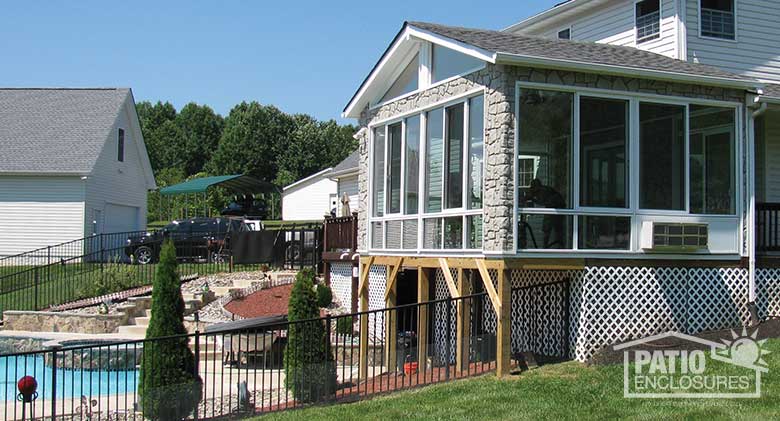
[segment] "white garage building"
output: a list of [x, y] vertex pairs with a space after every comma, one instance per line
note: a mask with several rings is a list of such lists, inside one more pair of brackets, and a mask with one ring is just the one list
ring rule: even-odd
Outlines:
[[319, 172], [311, 175], [283, 188], [282, 197], [282, 220], [287, 221], [320, 221], [333, 209], [337, 206], [337, 182], [329, 178], [332, 168], [327, 168]]
[[146, 227], [147, 191], [156, 187], [140, 128], [131, 89], [27, 89], [5, 89], [0, 89], [0, 233], [0, 257], [14, 254], [99, 233], [139, 230]]

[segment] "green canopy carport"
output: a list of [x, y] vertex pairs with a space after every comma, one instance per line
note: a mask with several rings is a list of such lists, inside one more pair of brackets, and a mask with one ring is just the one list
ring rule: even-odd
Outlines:
[[[246, 195], [260, 193], [281, 193], [281, 189], [272, 183], [259, 180], [251, 176], [242, 174], [235, 175], [226, 175], [202, 177], [190, 180], [177, 184], [159, 189], [159, 195], [164, 196], [185, 195], [186, 208], [189, 208], [189, 202], [187, 198], [190, 195], [203, 195], [204, 203], [204, 209], [206, 205], [205, 199], [207, 190], [211, 187], [220, 187], [232, 193], [239, 195]], [[160, 213], [162, 216], [162, 201], [160, 201]]]

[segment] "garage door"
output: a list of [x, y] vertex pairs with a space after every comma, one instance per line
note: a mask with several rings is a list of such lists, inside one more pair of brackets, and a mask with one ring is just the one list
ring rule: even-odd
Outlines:
[[140, 229], [138, 216], [139, 208], [135, 207], [113, 204], [107, 204], [105, 210], [105, 218], [103, 226], [103, 233], [109, 233], [135, 231]]

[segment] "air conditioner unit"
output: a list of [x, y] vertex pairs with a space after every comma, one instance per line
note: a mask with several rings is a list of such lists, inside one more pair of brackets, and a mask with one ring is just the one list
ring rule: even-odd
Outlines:
[[694, 252], [708, 248], [708, 225], [700, 223], [678, 223], [666, 222], [644, 221], [642, 224], [641, 237], [641, 248], [645, 250], [675, 252]]

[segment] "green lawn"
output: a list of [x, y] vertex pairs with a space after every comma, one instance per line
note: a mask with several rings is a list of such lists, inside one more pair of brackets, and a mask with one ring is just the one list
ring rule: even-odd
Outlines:
[[[780, 413], [780, 338], [767, 342], [767, 348], [773, 352], [764, 358], [770, 366], [770, 372], [762, 376], [762, 399], [623, 399], [623, 366], [590, 367], [574, 362], [543, 366], [506, 380], [499, 380], [491, 375], [411, 390], [356, 403], [289, 411], [263, 416], [258, 420], [320, 420], [427, 419], [523, 420], [552, 419], [572, 420], [621, 419], [652, 420], [660, 419], [711, 420], [729, 419], [750, 420], [776, 419]], [[729, 364], [708, 362], [722, 374], [737, 374]]]

